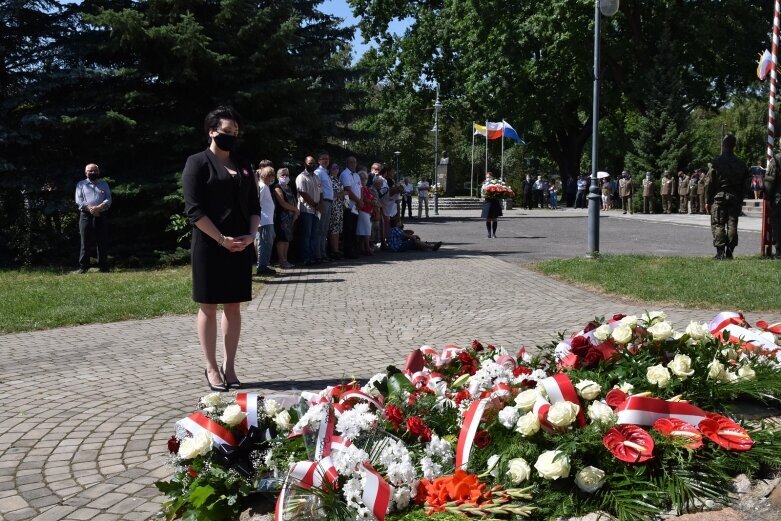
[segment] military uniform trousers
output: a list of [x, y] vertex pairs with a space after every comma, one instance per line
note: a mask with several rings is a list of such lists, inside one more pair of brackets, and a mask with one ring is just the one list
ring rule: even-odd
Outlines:
[[653, 197], [651, 196], [643, 196], [643, 212], [644, 214], [653, 213]]
[[671, 213], [672, 209], [672, 195], [664, 195], [664, 194], [661, 196], [662, 200], [662, 205], [663, 211], [666, 215], [667, 214]]
[[742, 201], [737, 198], [731, 197], [727, 199], [719, 199], [717, 194], [717, 198], [713, 203], [711, 207], [711, 228], [714, 240], [713, 245], [717, 248], [725, 248], [734, 249], [738, 244], [738, 218], [742, 208]]
[[688, 213], [688, 204], [689, 196], [687, 195], [680, 195], [679, 204], [679, 213]]

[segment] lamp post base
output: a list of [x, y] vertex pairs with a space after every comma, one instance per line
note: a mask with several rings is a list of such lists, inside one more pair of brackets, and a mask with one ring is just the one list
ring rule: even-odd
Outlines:
[[438, 208], [438, 196], [436, 193], [434, 196], [434, 215], [439, 215]]

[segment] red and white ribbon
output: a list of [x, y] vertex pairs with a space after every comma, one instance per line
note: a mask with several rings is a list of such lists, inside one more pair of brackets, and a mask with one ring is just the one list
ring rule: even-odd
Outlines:
[[754, 347], [760, 347], [764, 349], [771, 350], [778, 349], [778, 346], [772, 341], [766, 338], [757, 332], [735, 324], [729, 324], [724, 327], [713, 334], [718, 337], [723, 338], [724, 332], [729, 332], [729, 337], [728, 341], [739, 345], [750, 344]]
[[178, 421], [176, 425], [183, 428], [194, 435], [203, 432], [208, 432], [212, 435], [213, 443], [230, 446], [234, 447], [238, 445], [237, 441], [232, 433], [228, 429], [198, 412], [196, 412]]
[[652, 425], [658, 420], [664, 418], [676, 418], [695, 426], [703, 419], [707, 417], [707, 413], [701, 409], [686, 402], [672, 402], [650, 397], [631, 396], [616, 408], [617, 424], [631, 424], [648, 426]]
[[364, 486], [362, 495], [362, 499], [364, 503], [372, 512], [377, 519], [381, 521], [384, 520], [390, 502], [391, 494], [391, 487], [368, 462], [364, 462], [362, 466], [365, 471], [364, 476]]
[[712, 319], [708, 327], [710, 332], [715, 336], [726, 327], [730, 325], [746, 326], [747, 324], [742, 314], [734, 312], [721, 312]]
[[585, 427], [587, 423], [576, 389], [567, 375], [563, 373], [559, 373], [555, 375], [544, 379], [540, 382], [546, 391], [548, 396], [548, 401], [551, 405], [559, 402], [566, 401], [571, 402], [579, 406], [579, 410], [577, 416], [577, 422], [580, 427]]
[[379, 410], [384, 410], [384, 404], [381, 396], [376, 398], [359, 390], [351, 390], [343, 393], [340, 398], [339, 403], [342, 405], [346, 405], [351, 400], [360, 400], [368, 402], [373, 405]]
[[255, 393], [237, 393], [236, 398], [236, 402], [244, 413], [246, 413], [246, 417], [240, 425], [243, 431], [248, 431], [250, 427], [258, 427], [258, 399], [259, 395]]
[[440, 354], [431, 346], [425, 345], [418, 348], [424, 356], [430, 356], [436, 367], [440, 367], [457, 356], [460, 352], [464, 351], [464, 348], [458, 346], [450, 345], [445, 346], [441, 354]]
[[459, 434], [457, 446], [455, 467], [457, 469], [461, 468], [465, 469], [468, 463], [475, 436], [486, 407], [490, 401], [489, 397], [478, 400], [475, 400], [466, 411], [463, 424]]

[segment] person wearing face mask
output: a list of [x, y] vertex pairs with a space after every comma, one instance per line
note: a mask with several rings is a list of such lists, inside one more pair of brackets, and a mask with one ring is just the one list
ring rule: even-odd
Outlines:
[[294, 224], [300, 214], [296, 202], [296, 197], [291, 187], [289, 171], [287, 168], [280, 168], [277, 172], [277, 182], [270, 187], [273, 192], [275, 204], [275, 211], [274, 220], [276, 239], [276, 244], [278, 263], [281, 268], [288, 269], [295, 267], [288, 260], [288, 255], [289, 245], [293, 238]]
[[296, 187], [298, 194], [298, 209], [300, 213], [300, 230], [301, 234], [300, 245], [301, 258], [305, 266], [312, 265], [317, 263], [319, 240], [318, 230], [319, 222], [317, 213], [322, 194], [319, 180], [315, 173], [317, 166], [314, 156], [307, 156], [304, 163], [306, 168], [296, 177]]
[[[252, 300], [252, 266], [254, 258], [254, 239], [260, 223], [260, 210], [258, 188], [249, 164], [234, 153], [242, 120], [235, 110], [229, 107], [219, 107], [206, 115], [204, 126], [208, 139], [208, 149], [188, 157], [182, 175], [185, 212], [193, 226], [191, 250], [193, 289], [193, 300], [198, 303], [197, 329], [204, 360], [204, 371], [208, 386], [216, 392], [241, 387], [234, 366], [241, 326], [240, 303]], [[221, 325], [224, 345], [224, 361], [219, 366], [216, 359], [217, 307], [223, 305]]]
[[89, 270], [90, 258], [89, 251], [94, 243], [96, 247], [99, 271], [104, 272], [109, 272], [107, 253], [108, 239], [108, 219], [105, 214], [110, 208], [112, 201], [110, 189], [107, 182], [101, 179], [98, 165], [92, 163], [85, 166], [85, 178], [77, 183], [75, 194], [75, 202], [80, 212], [79, 227], [81, 242], [78, 273], [85, 273]]

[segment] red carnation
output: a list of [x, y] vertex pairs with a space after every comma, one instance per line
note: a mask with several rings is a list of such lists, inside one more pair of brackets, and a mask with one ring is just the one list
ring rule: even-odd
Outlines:
[[431, 440], [432, 432], [419, 417], [411, 417], [407, 419], [406, 423], [407, 431], [414, 436], [418, 437], [427, 442]]
[[471, 397], [471, 395], [467, 389], [462, 389], [455, 395], [454, 400], [457, 406], [460, 406], [461, 402]]
[[478, 351], [478, 352], [483, 350], [484, 348], [482, 344], [479, 341], [475, 339], [474, 341], [473, 339], [471, 346], [473, 350]]
[[468, 353], [464, 351], [463, 351], [458, 354], [458, 358], [461, 363], [465, 365], [469, 365], [473, 363], [474, 362], [474, 358]]
[[494, 345], [492, 344], [488, 344], [485, 348], [491, 351], [495, 351], [496, 349]]
[[518, 366], [513, 369], [513, 375], [516, 377], [523, 375], [531, 374], [532, 370], [529, 368], [521, 366]]
[[489, 432], [485, 430], [479, 430], [476, 434], [474, 440], [474, 444], [479, 448], [484, 448], [490, 444], [492, 440], [492, 438]]
[[403, 412], [399, 407], [392, 405], [387, 405], [385, 408], [386, 419], [393, 424], [395, 430], [399, 430], [400, 426], [404, 421], [404, 416]]
[[170, 453], [177, 454], [180, 446], [180, 441], [173, 435], [168, 439], [167, 443], [167, 447]]

